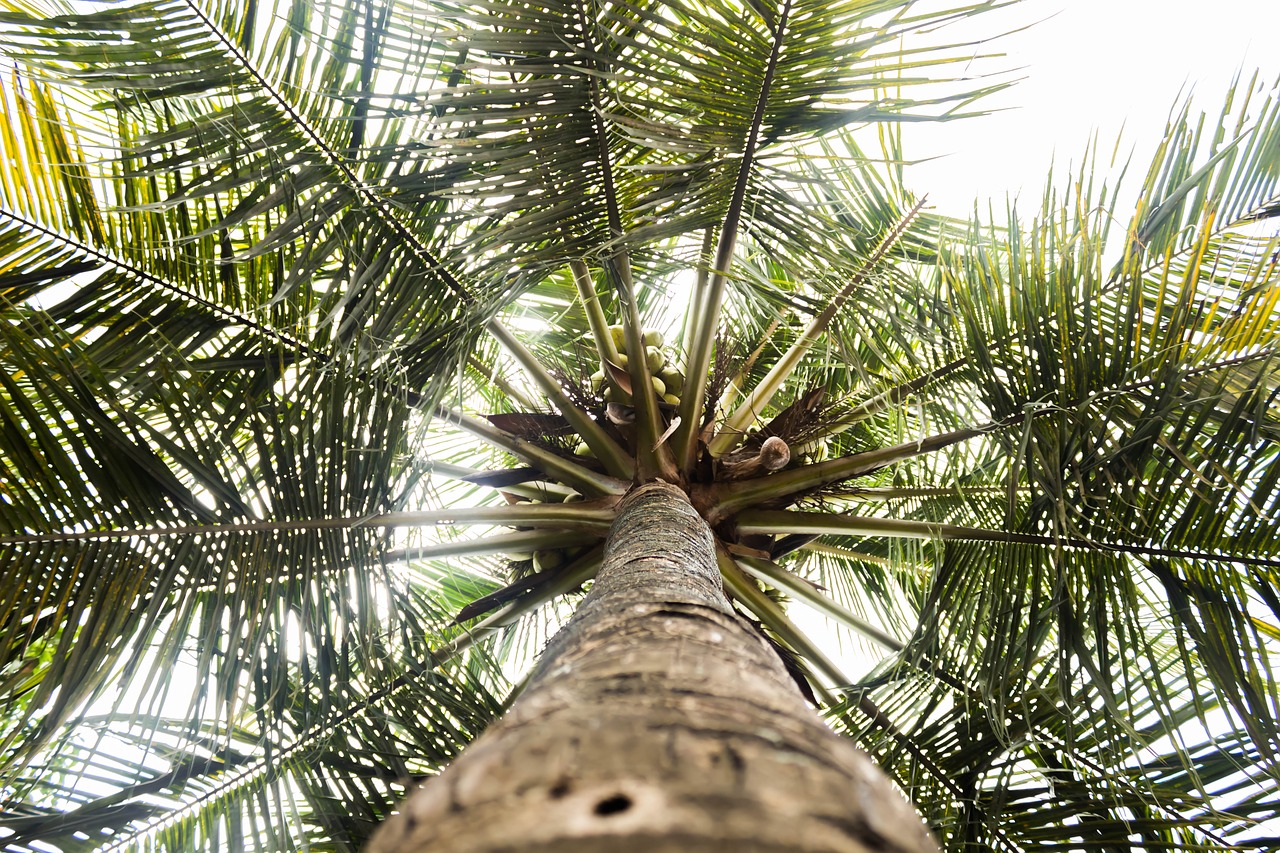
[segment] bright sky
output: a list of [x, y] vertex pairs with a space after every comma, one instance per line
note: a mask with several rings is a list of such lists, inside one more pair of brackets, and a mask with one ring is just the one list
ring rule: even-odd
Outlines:
[[1096, 130], [1101, 150], [1109, 151], [1123, 128], [1122, 156], [1136, 151], [1135, 164], [1144, 167], [1163, 130], [1172, 106], [1189, 90], [1198, 109], [1217, 114], [1230, 81], [1242, 69], [1247, 78], [1256, 68], [1268, 84], [1280, 79], [1280, 53], [1274, 48], [1280, 30], [1280, 0], [1025, 0], [1012, 8], [986, 15], [947, 34], [971, 37], [1041, 22], [989, 44], [989, 49], [1006, 53], [1000, 67], [1021, 69], [1022, 82], [985, 102], [988, 109], [1006, 108], [1004, 112], [969, 121], [909, 126], [903, 132], [909, 158], [938, 158], [909, 170], [908, 181], [917, 192], [927, 192], [938, 211], [962, 216], [971, 211], [974, 200], [991, 198], [1000, 211], [1006, 193], [1021, 194], [1034, 211], [1051, 163], [1056, 162], [1055, 175], [1078, 162]]

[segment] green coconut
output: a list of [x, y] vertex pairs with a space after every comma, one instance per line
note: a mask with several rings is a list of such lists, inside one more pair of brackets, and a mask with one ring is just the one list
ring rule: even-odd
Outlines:
[[647, 346], [645, 349], [645, 359], [649, 370], [656, 373], [662, 369], [666, 362], [666, 356], [659, 347], [653, 346]]
[[563, 551], [559, 549], [548, 549], [536, 551], [533, 556], [533, 564], [535, 571], [544, 571], [557, 568], [565, 564], [565, 555]]

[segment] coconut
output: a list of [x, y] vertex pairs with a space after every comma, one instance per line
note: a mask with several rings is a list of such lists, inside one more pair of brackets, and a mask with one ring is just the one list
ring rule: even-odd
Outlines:
[[536, 551], [533, 556], [533, 564], [535, 571], [544, 571], [557, 568], [563, 565], [565, 561], [565, 555], [563, 551], [558, 549], [549, 549]]
[[656, 373], [666, 364], [666, 357], [660, 348], [655, 346], [647, 346], [645, 349], [645, 359], [649, 370]]

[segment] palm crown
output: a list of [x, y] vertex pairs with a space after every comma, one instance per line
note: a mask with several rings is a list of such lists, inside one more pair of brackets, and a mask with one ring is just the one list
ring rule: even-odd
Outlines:
[[[1277, 693], [1268, 660], [1280, 640], [1276, 348], [1280, 330], [1275, 245], [1265, 221], [1280, 211], [1280, 120], [1273, 90], [1249, 80], [1215, 121], [1176, 112], [1126, 223], [1091, 159], [1034, 216], [953, 220], [932, 214], [903, 184], [900, 122], [960, 118], [992, 84], [958, 79], [974, 48], [946, 43], [944, 25], [997, 4], [926, 7], [912, 2], [292, 2], [62, 3], [6, 0], [0, 172], [0, 437], [1, 830], [15, 848], [358, 847], [411, 781], [439, 770], [503, 708], [515, 673], [595, 571], [615, 498], [636, 478], [680, 482], [718, 534], [726, 588], [814, 691], [814, 700], [898, 780], [948, 847], [1157, 849], [1247, 844], [1276, 810]], [[878, 664], [855, 681], [787, 616], [797, 599], [865, 639]]]

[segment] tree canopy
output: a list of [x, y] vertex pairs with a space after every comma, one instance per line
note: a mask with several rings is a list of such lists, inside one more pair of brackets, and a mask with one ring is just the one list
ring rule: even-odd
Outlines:
[[[1004, 3], [886, 0], [699, 2], [347, 0], [1, 0], [0, 362], [0, 838], [13, 850], [357, 849], [410, 784], [447, 764], [507, 703], [529, 660], [591, 582], [612, 499], [638, 476], [680, 481], [721, 537], [726, 588], [813, 690], [813, 702], [899, 782], [948, 849], [1273, 849], [1276, 839], [1280, 702], [1269, 655], [1280, 653], [1280, 374], [1279, 107], [1275, 83], [1242, 77], [1219, 113], [1179, 104], [1147, 165], [1088, 154], [1074, 173], [1049, 177], [1040, 208], [942, 217], [905, 178], [904, 123], [974, 119], [1001, 78], [971, 77], [976, 45], [950, 42], [947, 26]], [[804, 606], [826, 616], [874, 666], [857, 673], [792, 618]], [[762, 452], [772, 438], [786, 445], [785, 462]]]

